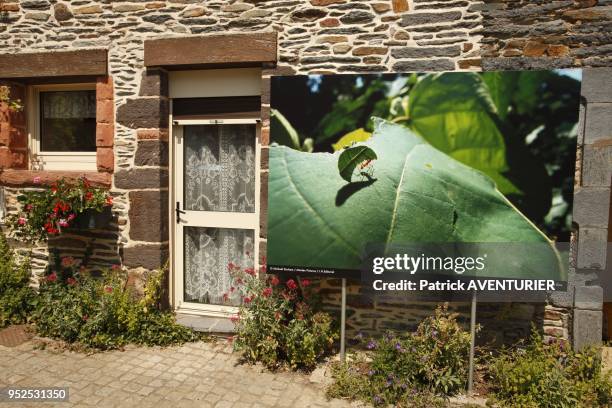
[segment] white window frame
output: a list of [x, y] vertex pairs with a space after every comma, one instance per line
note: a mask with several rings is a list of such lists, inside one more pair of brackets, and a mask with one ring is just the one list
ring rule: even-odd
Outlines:
[[69, 91], [92, 90], [96, 90], [96, 83], [77, 83], [71, 84], [35, 85], [28, 87], [27, 104], [26, 106], [28, 126], [27, 127], [29, 135], [30, 167], [33, 170], [66, 170], [89, 171], [97, 171], [96, 151], [90, 152], [42, 152], [40, 147], [41, 135], [40, 110], [40, 93], [47, 91]]
[[[252, 230], [254, 234], [254, 267], [259, 271], [259, 234], [260, 202], [261, 124], [260, 119], [226, 119], [221, 117], [217, 119], [195, 120], [172, 120], [170, 139], [171, 141], [173, 177], [170, 211], [170, 217], [172, 235], [171, 240], [172, 246], [171, 253], [172, 277], [171, 282], [172, 306], [176, 312], [210, 317], [227, 318], [237, 313], [238, 308], [234, 306], [217, 305], [188, 302], [184, 301], [184, 227], [188, 226]], [[182, 211], [184, 207], [182, 194], [184, 186], [182, 165], [184, 126], [197, 125], [215, 125], [218, 124], [256, 124], [255, 145], [255, 211], [250, 213], [216, 212], [194, 211], [192, 216], [181, 215], [182, 223], [177, 223], [175, 208], [176, 202], [180, 202]]]

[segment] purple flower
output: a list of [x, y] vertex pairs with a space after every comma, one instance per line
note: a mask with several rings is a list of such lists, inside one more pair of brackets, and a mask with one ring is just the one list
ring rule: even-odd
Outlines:
[[398, 351], [402, 351], [402, 347], [400, 343], [398, 341], [395, 346], [395, 349]]
[[402, 389], [405, 390], [407, 389], [408, 385], [406, 383], [402, 383], [401, 386]]
[[367, 345], [367, 349], [370, 350], [372, 350], [376, 348], [377, 346], [376, 342], [372, 340], [370, 340]]
[[369, 370], [367, 374], [371, 377], [372, 376], [376, 373], [374, 370]]
[[432, 337], [436, 338], [438, 334], [439, 333], [435, 330], [433, 330], [432, 333]]
[[378, 395], [373, 397], [373, 402], [376, 404], [380, 404], [382, 402], [382, 398]]
[[386, 382], [386, 386], [389, 387], [393, 384], [393, 380], [392, 379], [388, 379]]

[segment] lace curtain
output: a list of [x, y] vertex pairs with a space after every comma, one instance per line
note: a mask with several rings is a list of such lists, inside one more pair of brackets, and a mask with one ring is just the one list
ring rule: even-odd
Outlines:
[[[184, 232], [185, 259], [184, 294], [185, 301], [221, 305], [232, 305], [236, 306], [240, 304], [240, 298], [237, 292], [230, 293], [232, 283], [227, 264], [231, 263], [246, 268], [252, 268], [254, 264], [254, 231], [250, 230], [194, 227], [185, 227]], [[226, 292], [229, 296], [228, 302], [224, 301], [223, 296]]]
[[95, 91], [87, 91], [70, 91], [48, 92], [41, 92], [41, 101], [43, 117], [47, 119], [71, 119], [96, 118], [96, 100]]
[[184, 136], [184, 173], [185, 209], [195, 211], [213, 211], [254, 213], [255, 206], [255, 125], [206, 125], [185, 127]]

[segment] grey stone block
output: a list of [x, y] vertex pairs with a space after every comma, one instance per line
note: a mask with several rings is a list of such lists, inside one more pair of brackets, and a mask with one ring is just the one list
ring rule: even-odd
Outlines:
[[579, 286], [575, 288], [574, 303], [575, 307], [580, 309], [597, 310], [602, 310], [603, 302], [603, 291], [602, 287], [598, 286]]
[[501, 58], [482, 58], [482, 66], [484, 71], [503, 70], [517, 70], [567, 68], [573, 66], [573, 59], [564, 57], [563, 58], [541, 57]]
[[602, 312], [598, 311], [576, 309], [574, 310], [573, 333], [573, 340], [574, 348], [579, 351], [588, 346], [593, 345], [597, 345], [601, 343], [602, 335]]
[[417, 60], [404, 61], [400, 61], [394, 64], [393, 68], [398, 71], [410, 72], [429, 71], [449, 71], [455, 69], [455, 63], [450, 59], [443, 58], [441, 59]]
[[612, 103], [588, 103], [586, 110], [586, 123], [584, 139], [584, 143], [588, 144], [600, 142], [607, 140], [612, 144]]
[[611, 182], [612, 168], [612, 145], [607, 145], [601, 146], [590, 144], [585, 144], [583, 149], [582, 162], [582, 187], [609, 187]]
[[601, 270], [605, 268], [606, 260], [607, 238], [607, 228], [581, 228], [579, 231], [577, 267], [583, 269], [594, 269]]
[[588, 227], [592, 227], [607, 228], [608, 224], [610, 207], [610, 188], [605, 188], [588, 187], [575, 190], [574, 195], [573, 221], [578, 224], [581, 228]]
[[459, 56], [461, 53], [461, 48], [457, 45], [452, 46], [440, 47], [405, 47], [396, 49], [392, 51], [392, 56], [395, 58], [416, 58], [439, 57], [450, 57]]
[[598, 102], [612, 102], [612, 68], [592, 68], [583, 70], [582, 94], [589, 103]]
[[220, 318], [200, 316], [182, 313], [176, 313], [176, 320], [178, 324], [192, 328], [192, 329], [200, 332], [215, 333], [235, 333], [235, 327], [229, 318]]

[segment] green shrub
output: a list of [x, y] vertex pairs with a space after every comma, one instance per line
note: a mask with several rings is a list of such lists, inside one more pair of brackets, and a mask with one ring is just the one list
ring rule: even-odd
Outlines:
[[504, 351], [490, 363], [489, 374], [493, 392], [493, 399], [505, 406], [521, 408], [550, 407], [604, 407], [612, 403], [612, 382], [609, 375], [602, 375], [600, 349], [588, 348], [579, 353], [572, 351], [568, 344], [562, 341], [552, 341], [545, 345], [541, 337], [535, 330], [527, 346]]
[[312, 368], [325, 353], [329, 352], [338, 333], [332, 327], [332, 318], [326, 313], [316, 311], [315, 295], [309, 281], [305, 279], [299, 282], [290, 279], [283, 283], [275, 276], [271, 276], [266, 280], [259, 278], [252, 268], [243, 270], [231, 264], [230, 268], [236, 287], [231, 291], [238, 290], [242, 302], [237, 316], [233, 318], [237, 333], [234, 339], [234, 349], [240, 351], [245, 360], [251, 362], [259, 361], [269, 368], [275, 368], [284, 363], [288, 363], [291, 368]]
[[[41, 285], [39, 295], [36, 300], [33, 316], [37, 332], [41, 335], [60, 339], [71, 343], [76, 342], [86, 346], [101, 349], [112, 349], [129, 343], [166, 346], [196, 340], [199, 336], [191, 330], [176, 323], [173, 314], [161, 310], [159, 306], [159, 296], [162, 271], [158, 271], [149, 276], [143, 297], [139, 299], [125, 283], [126, 279], [119, 267], [104, 272], [102, 279], [92, 277], [83, 270], [68, 273], [64, 269], [59, 276], [55, 271], [48, 274], [45, 281]], [[66, 258], [61, 262], [66, 270], [72, 267], [70, 258]]]
[[[379, 340], [370, 339], [367, 343], [369, 361], [361, 360], [349, 365], [337, 365], [332, 372], [336, 382], [328, 389], [329, 396], [348, 397], [355, 395], [360, 399], [379, 405], [389, 404], [413, 406], [435, 406], [442, 403], [443, 397], [453, 395], [464, 389], [467, 379], [467, 365], [470, 343], [470, 335], [460, 327], [456, 320], [457, 314], [448, 312], [446, 305], [437, 308], [434, 315], [421, 322], [414, 333], [399, 335], [388, 333]], [[412, 405], [416, 401], [422, 401], [424, 405]]]
[[28, 314], [32, 308], [31, 303], [35, 293], [33, 289], [29, 286], [31, 273], [30, 264], [28, 259], [18, 262], [15, 258], [15, 254], [10, 248], [4, 235], [0, 232], [0, 328], [13, 324], [26, 323]]

